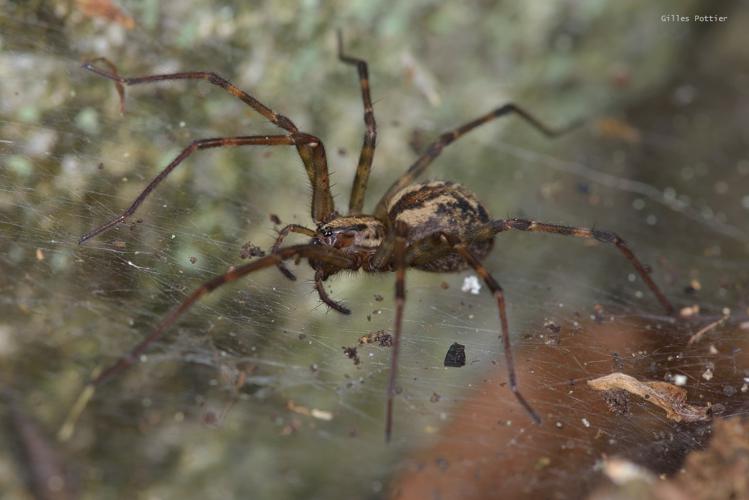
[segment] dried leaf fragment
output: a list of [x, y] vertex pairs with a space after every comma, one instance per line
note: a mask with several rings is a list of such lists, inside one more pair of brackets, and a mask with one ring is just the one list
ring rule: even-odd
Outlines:
[[127, 14], [115, 3], [111, 0], [76, 0], [76, 7], [85, 15], [91, 17], [97, 17], [102, 18], [120, 25], [129, 30], [135, 28], [135, 22], [133, 18]]
[[678, 422], [689, 422], [710, 420], [709, 408], [690, 405], [686, 401], [686, 390], [682, 388], [666, 382], [656, 381], [642, 382], [628, 375], [618, 372], [588, 381], [587, 384], [592, 388], [600, 391], [623, 390], [640, 397], [665, 410], [668, 418]]

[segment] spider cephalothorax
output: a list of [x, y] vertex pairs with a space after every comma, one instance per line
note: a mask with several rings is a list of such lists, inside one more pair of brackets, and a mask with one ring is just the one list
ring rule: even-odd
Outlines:
[[[351, 256], [363, 253], [371, 253], [377, 250], [385, 237], [385, 225], [375, 217], [363, 215], [340, 216], [323, 225], [318, 226], [317, 235], [314, 240], [342, 251]], [[358, 267], [365, 267], [364, 259]]]
[[[339, 34], [339, 59], [357, 68], [364, 107], [365, 135], [351, 194], [348, 215], [339, 215], [333, 203], [324, 146], [319, 138], [300, 131], [289, 118], [278, 114], [220, 76], [207, 72], [189, 72], [128, 78], [120, 76], [112, 63], [101, 59], [110, 71], [95, 66], [92, 61], [83, 67], [115, 82], [124, 107], [124, 86], [170, 80], [190, 79], [206, 81], [222, 88], [252, 108], [286, 133], [276, 135], [257, 135], [195, 140], [164, 168], [120, 216], [83, 235], [82, 242], [126, 220], [165, 177], [195, 151], [208, 148], [264, 145], [269, 146], [296, 146], [313, 189], [311, 211], [315, 230], [295, 223], [282, 228], [269, 254], [232, 269], [200, 286], [158, 324], [154, 330], [126, 356], [94, 379], [91, 384], [98, 385], [130, 365], [201, 297], [219, 287], [261, 269], [276, 266], [288, 279], [295, 279], [284, 261], [307, 259], [315, 272], [315, 287], [322, 301], [341, 313], [351, 312], [329, 297], [322, 284], [329, 276], [343, 270], [361, 270], [365, 272], [396, 272], [394, 333], [386, 416], [386, 438], [390, 437], [405, 296], [406, 268], [435, 272], [452, 272], [471, 267], [484, 281], [497, 302], [502, 343], [506, 359], [510, 389], [535, 422], [540, 423], [540, 418], [523, 397], [516, 384], [504, 294], [500, 286], [480, 261], [490, 253], [496, 233], [512, 230], [552, 233], [596, 240], [616, 246], [629, 261], [668, 313], [673, 311], [672, 305], [650, 277], [649, 272], [622, 239], [612, 232], [519, 219], [492, 219], [473, 193], [459, 184], [443, 181], [415, 184], [417, 179], [446, 146], [480, 125], [509, 114], [517, 115], [545, 135], [552, 137], [565, 131], [551, 129], [514, 104], [505, 104], [439, 137], [392, 185], [379, 201], [373, 215], [363, 215], [362, 210], [377, 134], [369, 87], [367, 66], [364, 61], [344, 55]], [[306, 245], [281, 246], [289, 233], [298, 233], [312, 238]]]

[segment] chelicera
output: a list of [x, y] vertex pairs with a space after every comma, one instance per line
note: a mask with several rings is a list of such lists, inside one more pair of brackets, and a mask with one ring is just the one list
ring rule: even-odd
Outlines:
[[[393, 402], [395, 394], [406, 292], [405, 278], [408, 267], [436, 273], [460, 271], [471, 268], [483, 279], [497, 303], [502, 344], [506, 360], [510, 389], [534, 422], [540, 423], [541, 419], [519, 390], [514, 369], [505, 299], [502, 288], [481, 262], [492, 250], [495, 234], [512, 230], [559, 234], [595, 240], [615, 246], [633, 266], [667, 312], [672, 313], [674, 308], [649, 275], [649, 271], [621, 238], [612, 232], [519, 219], [493, 219], [471, 190], [450, 181], [416, 182], [446, 147], [475, 128], [501, 117], [514, 114], [548, 137], [555, 137], [569, 129], [551, 129], [515, 103], [506, 104], [439, 136], [413, 164], [392, 185], [380, 199], [372, 215], [362, 214], [368, 179], [374, 156], [377, 130], [370, 93], [367, 62], [344, 54], [340, 33], [338, 39], [338, 59], [357, 68], [364, 109], [365, 133], [346, 216], [336, 211], [331, 193], [325, 147], [319, 138], [299, 130], [290, 119], [277, 113], [225, 79], [211, 72], [189, 72], [133, 77], [120, 77], [115, 66], [103, 58], [83, 64], [85, 69], [115, 82], [123, 107], [125, 86], [174, 80], [204, 80], [225, 90], [283, 130], [284, 134], [226, 137], [195, 140], [164, 168], [120, 216], [83, 235], [81, 243], [125, 221], [168, 174], [196, 151], [209, 148], [251, 146], [294, 146], [298, 151], [312, 187], [311, 217], [316, 228], [290, 224], [281, 229], [270, 253], [220, 275], [198, 287], [160, 322], [150, 334], [127, 354], [92, 380], [92, 385], [99, 385], [134, 363], [145, 350], [165, 333], [201, 297], [222, 286], [262, 269], [275, 266], [289, 279], [296, 279], [284, 262], [290, 259], [307, 259], [314, 272], [315, 287], [322, 302], [340, 313], [349, 314], [349, 310], [328, 296], [323, 286], [325, 279], [343, 270], [359, 270], [369, 273], [395, 272], [395, 304], [394, 335], [387, 398], [385, 436], [390, 439], [393, 423]], [[311, 238], [307, 244], [282, 246], [289, 233], [298, 233]], [[95, 63], [103, 63], [108, 69], [103, 69]]]

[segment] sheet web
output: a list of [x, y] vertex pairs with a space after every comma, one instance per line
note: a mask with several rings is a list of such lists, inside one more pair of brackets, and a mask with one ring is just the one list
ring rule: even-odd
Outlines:
[[[345, 318], [319, 304], [306, 263], [291, 267], [300, 279], [292, 283], [270, 268], [203, 298], [137, 365], [97, 390], [62, 447], [85, 490], [94, 495], [131, 488], [155, 494], [219, 497], [226, 492], [267, 497], [372, 495], [429, 481], [430, 487], [469, 494], [491, 484], [505, 492], [551, 491], [564, 483], [571, 498], [598, 482], [601, 457], [621, 454], [660, 472], [674, 472], [685, 454], [709, 437], [709, 423], [676, 424], [658, 408], [632, 397], [628, 415], [615, 415], [585, 381], [617, 370], [641, 379], [674, 381], [673, 375], [685, 375], [688, 398], [694, 405], [720, 404], [726, 414], [746, 413], [746, 330], [746, 228], [741, 226], [743, 186], [749, 174], [745, 159], [720, 157], [707, 150], [692, 164], [683, 155], [701, 129], [699, 123], [668, 137], [641, 128], [636, 144], [598, 133], [593, 125], [551, 145], [518, 126], [488, 128], [450, 147], [430, 177], [457, 180], [474, 189], [496, 217], [511, 215], [615, 230], [627, 239], [678, 307], [700, 304], [698, 319], [672, 322], [616, 249], [559, 236], [515, 233], [498, 236], [494, 253], [484, 262], [506, 291], [520, 388], [545, 421], [534, 427], [506, 386], [506, 365], [499, 343], [496, 305], [483, 285], [478, 295], [460, 290], [470, 272], [442, 275], [409, 272], [393, 444], [383, 445], [385, 396], [391, 348], [359, 342], [360, 337], [393, 330], [393, 276], [343, 275], [326, 284], [354, 313]], [[300, 162], [291, 149], [197, 152], [164, 183], [125, 225], [78, 247], [79, 234], [119, 213], [162, 166], [193, 138], [274, 131], [219, 92], [204, 85], [162, 85], [127, 90], [127, 112], [120, 117], [113, 87], [78, 69], [81, 54], [108, 53], [119, 31], [104, 36], [67, 40], [63, 51], [20, 32], [0, 60], [7, 82], [3, 88], [1, 199], [3, 290], [2, 351], [9, 360], [2, 374], [51, 434], [56, 430], [94, 368], [107, 366], [151, 331], [154, 325], [200, 283], [238, 263], [244, 242], [268, 249], [279, 226], [270, 220], [308, 224], [309, 192]], [[221, 69], [303, 127], [324, 136], [334, 174], [336, 202], [344, 208], [360, 141], [360, 104], [351, 72], [336, 67], [311, 78], [332, 93], [345, 88], [346, 95], [319, 101], [298, 91], [306, 82], [293, 72], [313, 69], [325, 45], [282, 62], [266, 54], [282, 49], [253, 38], [255, 63], [226, 43], [209, 43], [201, 61], [181, 60], [176, 47], [135, 30], [118, 63], [123, 75], [208, 67], [212, 50], [222, 58]], [[381, 133], [368, 207], [414, 156], [403, 138], [412, 134], [410, 118], [430, 136], [471, 116], [424, 118], [430, 110], [402, 114], [408, 98], [392, 89], [400, 76], [375, 69], [388, 61], [381, 55], [369, 62], [383, 87], [376, 104]], [[719, 318], [727, 306], [732, 317], [692, 347], [685, 344], [698, 329]], [[445, 368], [444, 355], [454, 341], [466, 346], [466, 367]], [[36, 18], [34, 27], [54, 38], [69, 29]], [[677, 174], [653, 173], [666, 160], [681, 166]], [[19, 11], [4, 20], [19, 28], [30, 15]], [[355, 347], [360, 363], [346, 356], [343, 347]], [[705, 98], [720, 113], [722, 100]], [[640, 111], [656, 128], [663, 123]]]

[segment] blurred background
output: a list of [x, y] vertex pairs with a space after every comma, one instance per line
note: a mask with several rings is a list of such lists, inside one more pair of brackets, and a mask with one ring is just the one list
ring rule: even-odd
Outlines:
[[[0, 2], [0, 372], [5, 410], [0, 457], [0, 495], [10, 498], [378, 498], [397, 493], [393, 479], [415, 472], [427, 461], [446, 477], [519, 455], [516, 474], [498, 485], [521, 484], [524, 494], [563, 498], [581, 496], [600, 481], [599, 457], [637, 450], [637, 457], [660, 472], [675, 472], [686, 452], [703, 444], [710, 427], [676, 425], [655, 408], [640, 405], [629, 418], [610, 414], [600, 399], [580, 400], [569, 383], [618, 369], [668, 381], [672, 373], [688, 373], [689, 400], [725, 405], [729, 414], [747, 411], [745, 332], [749, 303], [749, 207], [747, 3], [739, 1], [394, 2], [89, 0]], [[248, 244], [268, 250], [283, 223], [311, 224], [309, 183], [293, 147], [243, 148], [198, 152], [177, 168], [128, 222], [80, 246], [80, 235], [122, 212], [154, 176], [193, 139], [280, 132], [232, 96], [203, 82], [173, 82], [127, 88], [124, 115], [113, 84], [80, 68], [82, 61], [105, 56], [126, 76], [193, 70], [215, 71], [325, 142], [338, 209], [345, 210], [364, 130], [356, 70], [337, 61], [334, 31], [342, 29], [347, 53], [367, 60], [379, 136], [365, 209], [372, 210], [379, 197], [438, 134], [510, 100], [554, 126], [585, 118], [584, 126], [552, 142], [514, 117], [488, 124], [447, 148], [425, 177], [458, 181], [474, 191], [495, 218], [518, 216], [615, 231], [628, 241], [679, 310], [688, 306], [691, 319], [672, 322], [616, 249], [559, 236], [503, 233], [485, 263], [505, 289], [521, 385], [545, 419], [538, 431], [507, 389], [495, 303], [483, 287], [477, 295], [461, 290], [470, 272], [446, 275], [409, 272], [394, 438], [389, 446], [382, 440], [390, 347], [359, 343], [359, 338], [393, 328], [393, 277], [343, 274], [326, 283], [331, 294], [354, 312], [344, 317], [318, 303], [306, 262], [295, 268], [300, 279], [293, 283], [271, 268], [202, 299], [138, 364], [99, 389], [62, 439], [57, 435], [91, 373], [109, 365], [151, 331], [162, 316], [205, 280], [241, 263]], [[486, 451], [456, 464], [416, 456], [444, 441]], [[572, 464], [535, 445], [553, 435], [586, 457]], [[726, 312], [731, 318], [685, 357], [685, 339]], [[466, 346], [466, 367], [444, 368], [443, 358], [453, 341]], [[480, 414], [467, 437], [448, 427], [467, 413]], [[695, 14], [726, 16], [725, 22], [695, 22]], [[574, 358], [582, 337], [588, 353], [583, 363]], [[356, 347], [360, 363], [346, 356], [342, 347]], [[656, 436], [659, 461], [644, 436]], [[489, 439], [499, 427], [513, 430]]]

